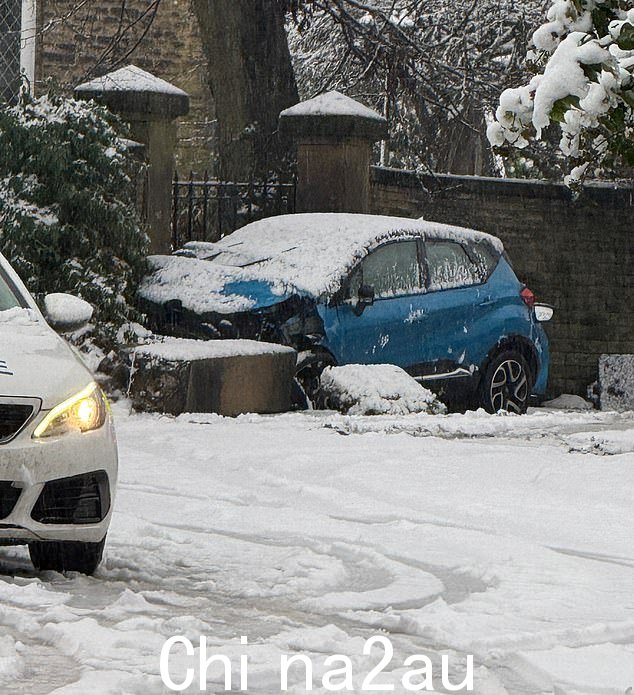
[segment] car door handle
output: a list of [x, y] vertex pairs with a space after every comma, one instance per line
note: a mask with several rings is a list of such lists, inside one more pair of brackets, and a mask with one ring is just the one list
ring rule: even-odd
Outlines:
[[478, 305], [482, 307], [483, 307], [492, 305], [496, 303], [494, 299], [493, 299], [490, 298], [483, 301]]

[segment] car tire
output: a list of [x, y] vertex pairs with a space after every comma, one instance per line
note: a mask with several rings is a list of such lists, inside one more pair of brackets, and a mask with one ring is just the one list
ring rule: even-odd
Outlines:
[[495, 413], [502, 411], [518, 414], [524, 414], [528, 407], [533, 384], [533, 377], [528, 362], [519, 351], [507, 350], [495, 356], [487, 366], [481, 382], [479, 396], [480, 404], [488, 413]]
[[99, 542], [95, 543], [72, 541], [61, 541], [35, 542], [29, 543], [29, 553], [34, 567], [39, 571], [54, 571], [58, 572], [73, 571], [92, 576], [102, 560], [106, 537]]
[[292, 406], [294, 410], [317, 409], [323, 407], [320, 391], [320, 377], [324, 369], [335, 364], [334, 359], [327, 352], [306, 352], [299, 355], [293, 384], [292, 397]]

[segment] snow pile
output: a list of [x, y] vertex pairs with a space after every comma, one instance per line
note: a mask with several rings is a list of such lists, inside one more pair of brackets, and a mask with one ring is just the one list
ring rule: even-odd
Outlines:
[[563, 394], [558, 397], [550, 401], [546, 401], [542, 404], [545, 408], [580, 411], [589, 410], [593, 410], [593, 405], [581, 397], [573, 394]]
[[321, 375], [321, 390], [326, 403], [335, 409], [351, 415], [404, 415], [412, 413], [438, 414], [446, 412], [445, 406], [428, 390], [423, 387], [402, 369], [393, 365], [348, 365], [339, 367], [327, 367]]
[[293, 352], [293, 348], [286, 346], [257, 341], [240, 339], [234, 340], [202, 340], [161, 337], [158, 342], [142, 345], [136, 348], [134, 352], [135, 357], [155, 358], [164, 361], [193, 361], [207, 359], [240, 356], [253, 356], [277, 353], [284, 353]]
[[278, 216], [249, 224], [216, 243], [189, 243], [178, 255], [150, 257], [153, 271], [143, 282], [139, 292], [144, 299], [159, 304], [169, 300], [180, 300], [185, 308], [197, 313], [216, 312], [225, 314], [250, 309], [255, 303], [242, 293], [225, 286], [235, 282], [258, 282], [268, 285], [271, 293], [280, 297], [293, 293], [316, 298], [334, 293], [351, 269], [373, 249], [390, 239], [437, 238], [491, 244], [500, 254], [504, 249], [499, 239], [477, 231], [431, 222], [394, 217], [333, 213], [317, 213]]
[[634, 437], [631, 429], [625, 429], [623, 430], [603, 430], [600, 432], [589, 432], [577, 433], [564, 437], [571, 451], [602, 456], [612, 456], [631, 453], [634, 453]]

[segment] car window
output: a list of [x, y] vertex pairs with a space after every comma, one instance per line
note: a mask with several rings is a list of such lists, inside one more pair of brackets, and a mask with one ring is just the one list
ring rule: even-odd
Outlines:
[[487, 241], [480, 241], [468, 245], [469, 256], [475, 263], [477, 267], [481, 282], [485, 282], [489, 277], [498, 264], [500, 257], [500, 253], [495, 250]]
[[12, 289], [7, 278], [5, 276], [1, 268], [0, 269], [0, 311], [3, 311], [17, 307], [22, 306], [20, 301]]
[[415, 240], [399, 242], [393, 242], [380, 247], [368, 255], [361, 264], [360, 271], [353, 275], [352, 290], [352, 296], [361, 284], [370, 286], [374, 289], [375, 297], [380, 298], [392, 297], [416, 293], [421, 291], [420, 273], [417, 244]]
[[429, 290], [434, 291], [445, 289], [467, 286], [482, 282], [482, 274], [477, 265], [471, 260], [463, 247], [456, 242], [442, 241], [428, 241], [426, 245], [426, 256], [429, 278]]

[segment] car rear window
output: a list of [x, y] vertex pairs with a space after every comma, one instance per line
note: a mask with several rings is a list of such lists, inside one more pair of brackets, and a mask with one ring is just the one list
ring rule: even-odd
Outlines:
[[492, 245], [485, 241], [478, 242], [467, 245], [467, 249], [472, 259], [476, 264], [481, 277], [481, 282], [485, 282], [498, 264], [501, 254]]

